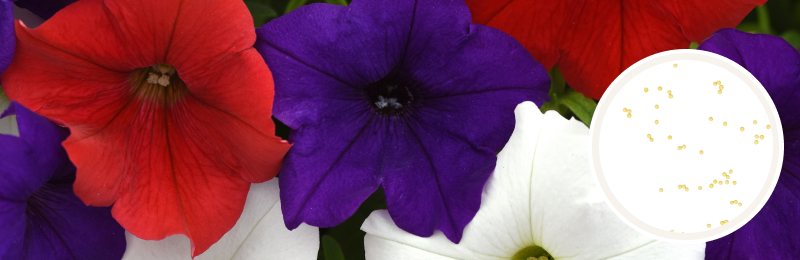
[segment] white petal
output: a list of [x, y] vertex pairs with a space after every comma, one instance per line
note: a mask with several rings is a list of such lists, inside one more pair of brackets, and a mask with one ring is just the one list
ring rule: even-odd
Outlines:
[[397, 227], [394, 223], [386, 210], [378, 210], [371, 213], [360, 229], [368, 233], [364, 238], [366, 259], [382, 260], [391, 259], [470, 259], [471, 253], [462, 246], [456, 245], [449, 241], [440, 231], [436, 231], [431, 237], [425, 238], [416, 236], [406, 232]]
[[589, 167], [589, 144], [588, 127], [576, 120], [566, 120], [553, 110], [543, 115], [533, 103], [526, 102], [519, 105], [515, 111], [517, 119], [515, 130], [503, 151], [498, 154], [497, 168], [485, 186], [480, 210], [465, 230], [461, 243], [457, 245], [450, 242], [439, 231], [429, 238], [416, 237], [397, 228], [385, 211], [375, 211], [367, 220], [361, 228], [368, 233], [364, 240], [368, 259], [433, 259], [440, 257], [462, 259], [509, 259], [522, 248], [538, 244], [558, 259], [591, 259], [608, 258], [631, 259], [694, 259], [704, 257], [704, 244], [674, 244], [659, 242], [644, 236], [623, 223], [605, 203], [603, 195], [596, 186]]
[[639, 257], [643, 255], [660, 259], [687, 258], [704, 258], [704, 243], [674, 245], [656, 240], [634, 230], [617, 217], [605, 202], [603, 194], [597, 185], [591, 172], [589, 162], [589, 141], [588, 128], [582, 123], [576, 120], [566, 120], [553, 110], [545, 114], [543, 125], [536, 148], [537, 152], [534, 157], [531, 184], [531, 220], [534, 236], [534, 243], [542, 247], [557, 259], [591, 259], [621, 257]]
[[[484, 188], [481, 207], [476, 216], [465, 229], [461, 243], [457, 245], [449, 241], [438, 231], [429, 238], [421, 238], [408, 233], [396, 227], [391, 219], [385, 211], [377, 211], [372, 213], [361, 228], [369, 234], [365, 237], [365, 249], [367, 253], [367, 259], [381, 259], [399, 257], [404, 254], [401, 248], [409, 248], [407, 252], [416, 252], [415, 255], [421, 254], [420, 250], [426, 251], [430, 254], [446, 256], [459, 259], [508, 259], [523, 247], [533, 242], [529, 218], [530, 214], [529, 200], [531, 164], [540, 130], [543, 116], [536, 105], [530, 102], [524, 102], [515, 108], [516, 122], [515, 129], [507, 145], [498, 155], [497, 167]], [[392, 253], [384, 251], [388, 248], [392, 248]]]
[[[0, 119], [0, 134], [8, 134], [16, 136], [19, 136], [18, 131], [16, 119], [16, 115], [11, 115]], [[0, 114], [7, 109], [10, 104], [10, 100], [4, 94], [0, 94]]]
[[[287, 230], [284, 226], [279, 199], [278, 178], [269, 181], [259, 184], [252, 184], [241, 216], [234, 227], [204, 253], [196, 257], [195, 260], [220, 259], [316, 259], [319, 248], [319, 229], [304, 224], [292, 231]], [[140, 239], [126, 232], [128, 245], [123, 259], [191, 259], [190, 248], [190, 241], [184, 235], [175, 235], [159, 241], [148, 241]]]

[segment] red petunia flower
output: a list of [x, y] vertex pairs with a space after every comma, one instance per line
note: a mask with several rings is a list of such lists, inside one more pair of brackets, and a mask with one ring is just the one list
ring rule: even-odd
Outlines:
[[35, 30], [18, 23], [16, 27], [17, 45], [13, 62], [0, 78], [8, 96], [53, 121], [69, 127], [71, 134], [63, 144], [78, 170], [73, 191], [88, 205], [113, 206], [112, 214], [124, 228], [142, 239], [161, 239], [174, 234], [184, 234], [193, 241], [193, 257], [202, 253], [234, 226], [242, 211], [250, 184], [271, 179], [277, 174], [289, 145], [275, 136], [271, 115], [273, 92], [272, 76], [260, 55], [252, 47], [256, 38], [252, 18], [241, 0], [82, 0], [65, 8]]
[[671, 49], [688, 48], [691, 42], [701, 42], [718, 29], [735, 26], [757, 5], [763, 5], [767, 0], [635, 0], [629, 1], [607, 0], [575, 0], [553, 1], [513, 0], [466, 0], [473, 16], [473, 22], [500, 29], [519, 40], [534, 57], [549, 70], [557, 64], [568, 84], [590, 98], [599, 99], [610, 84], [621, 72], [634, 63], [650, 55]]

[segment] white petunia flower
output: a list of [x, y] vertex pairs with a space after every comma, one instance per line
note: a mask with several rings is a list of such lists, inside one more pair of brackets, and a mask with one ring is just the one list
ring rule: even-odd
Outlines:
[[681, 244], [662, 242], [641, 234], [628, 226], [614, 214], [607, 204], [591, 173], [589, 162], [589, 142], [588, 127], [576, 120], [567, 120], [552, 110], [543, 115], [533, 102], [524, 102], [516, 108], [516, 127], [506, 147], [499, 153], [496, 169], [486, 184], [482, 196], [481, 208], [471, 223], [467, 225], [460, 244], [453, 244], [439, 231], [429, 238], [418, 237], [403, 231], [394, 224], [387, 211], [383, 210], [373, 212], [361, 227], [367, 233], [365, 240], [366, 258], [374, 260], [403, 259], [537, 259], [545, 255], [557, 259], [703, 259], [705, 243]]
[[[257, 259], [316, 259], [319, 249], [319, 228], [303, 224], [294, 230], [290, 231], [284, 225], [279, 198], [278, 178], [259, 184], [252, 184], [241, 216], [234, 227], [204, 253], [194, 258], [194, 260], [219, 259], [238, 259], [242, 260]], [[189, 239], [182, 235], [174, 235], [159, 241], [141, 240], [126, 231], [127, 247], [123, 260], [130, 260], [146, 259], [151, 260], [168, 260], [179, 259], [191, 260], [191, 247]]]

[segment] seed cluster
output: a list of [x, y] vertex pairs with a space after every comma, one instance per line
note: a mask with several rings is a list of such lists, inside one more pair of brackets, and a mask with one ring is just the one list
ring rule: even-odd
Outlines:
[[[737, 180], [731, 180], [733, 172], [732, 168], [730, 170], [722, 172], [723, 180], [713, 179], [708, 185], [708, 189], [713, 189], [717, 186], [717, 190], [721, 189], [725, 190], [726, 188], [719, 186], [726, 186], [732, 184], [737, 186]], [[724, 87], [720, 79], [712, 84], [718, 88], [717, 93], [722, 94]], [[765, 135], [754, 133], [754, 143], [757, 144], [761, 140], [765, 140]], [[685, 184], [678, 184], [677, 187], [679, 191], [689, 192], [689, 185]], [[654, 135], [658, 135], [660, 133], [646, 133], [647, 141], [653, 143], [655, 140]], [[627, 118], [632, 118], [632, 110], [627, 108], [623, 108], [623, 112], [626, 113]], [[742, 208], [743, 203], [736, 200], [729, 201], [730, 205], [737, 205]], [[688, 145], [682, 144], [676, 147], [678, 151], [686, 150]], [[674, 97], [672, 90], [667, 89], [666, 91], [669, 99], [673, 99]], [[705, 185], [694, 184], [697, 188], [698, 191], [702, 191]], [[741, 124], [745, 122], [739, 122], [740, 126], [739, 129], [740, 133], [745, 131], [745, 127]], [[714, 122], [714, 115], [708, 115], [708, 122]], [[729, 222], [727, 219], [719, 221], [721, 226]], [[660, 123], [658, 119], [651, 118], [656, 126]], [[649, 87], [643, 87], [644, 94], [649, 93]], [[699, 155], [704, 155], [705, 151], [701, 149], [697, 149]], [[659, 187], [657, 192], [662, 193], [665, 192], [663, 187]], [[665, 87], [659, 86], [655, 87], [659, 91], [663, 91]], [[729, 122], [723, 121], [721, 126], [727, 127]], [[654, 104], [654, 109], [658, 110], [661, 106], [658, 104]], [[673, 135], [667, 135], [667, 140], [673, 140]], [[759, 121], [753, 120], [753, 125], [757, 125]], [[766, 129], [768, 130], [772, 127], [766, 124]], [[706, 227], [711, 228], [712, 224], [707, 224]], [[670, 126], [671, 122], [668, 120], [666, 124]], [[673, 68], [677, 68], [677, 64], [673, 64]], [[674, 230], [670, 230], [670, 232], [674, 232]]]

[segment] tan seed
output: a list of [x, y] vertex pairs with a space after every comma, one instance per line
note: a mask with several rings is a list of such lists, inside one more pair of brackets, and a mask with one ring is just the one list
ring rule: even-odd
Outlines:
[[654, 121], [656, 125], [660, 122], [657, 120]]
[[709, 117], [709, 121], [713, 121], [713, 117]]
[[671, 93], [669, 96], [669, 99], [672, 99], [673, 97], [673, 96]]
[[672, 138], [672, 136], [670, 135], [668, 135], [668, 139], [671, 140]]
[[755, 139], [759, 139], [759, 135], [755, 135], [755, 137], [754, 135]]
[[725, 184], [729, 184], [729, 180], [725, 180]]
[[662, 88], [660, 85], [658, 88], [658, 91], [661, 91], [662, 89]]
[[718, 90], [718, 94], [722, 94], [722, 90]]
[[726, 223], [724, 221], [720, 221], [720, 225], [724, 225]]
[[698, 186], [698, 190], [702, 190], [702, 186]]
[[740, 127], [740, 131], [744, 131], [746, 129], [744, 127]]
[[628, 109], [627, 108], [623, 108], [623, 112], [628, 112]]
[[713, 183], [716, 184], [717, 182], [716, 178], [715, 180], [714, 178]]
[[668, 94], [672, 94], [672, 91], [670, 90], [667, 91]]
[[648, 88], [645, 87], [644, 90], [645, 94], [646, 93], [649, 91]]
[[717, 82], [713, 82], [713, 85], [716, 86], [720, 83]]
[[709, 188], [713, 188], [714, 186], [714, 184], [710, 184], [709, 187]]
[[730, 175], [725, 175], [726, 179], [730, 179]]
[[689, 190], [689, 188], [688, 187], [684, 187], [685, 191], [688, 192]]
[[757, 145], [758, 144], [758, 140], [755, 140], [754, 143], [755, 144]]
[[731, 169], [729, 169], [728, 173], [731, 174], [732, 174], [733, 170]]
[[742, 207], [740, 206], [744, 205], [740, 202], [739, 204], [738, 202], [738, 206]]
[[757, 124], [757, 120], [753, 120], [753, 123], [754, 125]]
[[724, 86], [723, 85], [719, 85], [719, 91], [723, 90], [724, 88]]
[[768, 125], [767, 124], [766, 129], [770, 129], [771, 127], [772, 126]]
[[655, 109], [658, 109], [659, 107], [659, 106], [657, 103], [655, 106]]
[[730, 201], [730, 205], [733, 205], [735, 203], [732, 201]]
[[723, 122], [723, 126], [727, 126], [727, 122]]
[[678, 65], [677, 64], [673, 64], [673, 67], [676, 68], [677, 68]]
[[678, 146], [677, 149], [680, 151], [683, 147], [682, 146]]
[[627, 118], [631, 118], [632, 114], [631, 116], [631, 113], [628, 113], [627, 116]]
[[701, 155], [703, 155], [704, 152], [702, 151], [704, 150], [700, 150], [699, 153]]
[[759, 138], [759, 139], [763, 140], [764, 139], [764, 135], [760, 135]]
[[711, 224], [707, 224], [707, 228], [710, 228], [711, 226]]
[[735, 181], [733, 181], [732, 184], [735, 185], [738, 183]]
[[654, 142], [654, 139], [652, 138], [649, 139], [650, 142]]
[[659, 192], [663, 192], [663, 188], [659, 188]]

